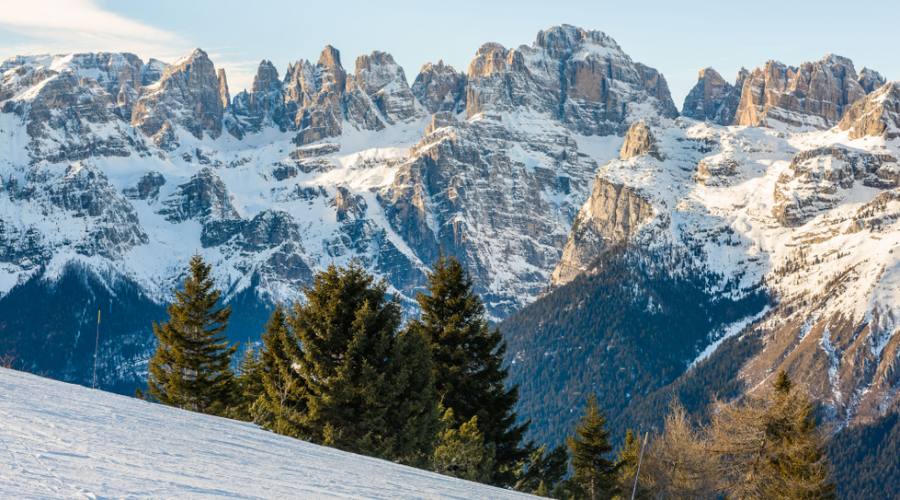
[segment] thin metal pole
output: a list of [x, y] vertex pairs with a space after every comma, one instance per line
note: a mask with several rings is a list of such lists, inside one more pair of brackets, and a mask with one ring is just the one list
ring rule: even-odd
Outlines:
[[642, 442], [641, 450], [639, 455], [639, 459], [634, 480], [633, 490], [631, 496], [631, 500], [635, 499], [638, 480], [644, 452], [645, 447], [647, 443], [649, 432], [645, 432], [644, 438]]
[[96, 329], [95, 346], [93, 362], [92, 389], [96, 389], [97, 379], [97, 363], [99, 344], [99, 339], [101, 316], [101, 309], [99, 305], [98, 307]]

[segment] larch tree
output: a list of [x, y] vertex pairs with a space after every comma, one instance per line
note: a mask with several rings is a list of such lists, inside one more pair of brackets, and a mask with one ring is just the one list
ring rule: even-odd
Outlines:
[[232, 357], [237, 345], [230, 345], [225, 335], [231, 307], [219, 305], [221, 293], [217, 290], [211, 277], [211, 266], [205, 263], [200, 256], [196, 255], [190, 261], [188, 275], [181, 290], [175, 290], [175, 301], [168, 306], [169, 321], [159, 324], [154, 323], [153, 330], [158, 342], [157, 348], [149, 363], [148, 389], [151, 396], [161, 403], [193, 411], [218, 415], [226, 415], [235, 403], [235, 378], [231, 368]]
[[719, 480], [719, 490], [730, 497], [752, 499], [777, 498], [828, 499], [835, 497], [835, 489], [830, 479], [830, 469], [824, 450], [824, 436], [817, 428], [810, 399], [795, 387], [784, 371], [777, 374], [770, 394], [766, 398], [753, 396], [738, 404], [719, 406], [714, 416], [711, 448], [718, 457], [716, 476]]

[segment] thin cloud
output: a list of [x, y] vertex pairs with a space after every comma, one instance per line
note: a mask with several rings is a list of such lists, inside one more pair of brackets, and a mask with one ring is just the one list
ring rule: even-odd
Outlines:
[[[0, 30], [15, 35], [16, 42], [0, 46], [0, 60], [17, 55], [44, 54], [63, 54], [77, 52], [132, 52], [145, 59], [152, 57], [171, 62], [189, 53], [195, 45], [189, 39], [177, 34], [107, 10], [90, 0], [28, 0], [3, 7], [3, 13], [0, 17]], [[227, 51], [210, 52], [210, 56], [217, 66], [225, 68], [232, 92], [248, 87], [255, 73], [255, 63], [230, 57]]]
[[187, 50], [190, 45], [185, 39], [171, 32], [157, 28], [103, 9], [91, 0], [29, 0], [4, 7], [3, 15], [0, 19], [0, 27], [21, 37], [22, 41], [0, 49], [5, 57], [26, 53], [66, 53], [88, 51], [105, 51], [134, 52], [144, 56], [170, 59]]

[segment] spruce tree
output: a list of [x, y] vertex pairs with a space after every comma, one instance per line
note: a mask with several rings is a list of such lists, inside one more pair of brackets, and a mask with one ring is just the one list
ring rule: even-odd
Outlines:
[[294, 437], [303, 437], [307, 434], [298, 426], [305, 409], [302, 398], [304, 382], [296, 368], [302, 356], [296, 338], [289, 329], [287, 315], [283, 306], [278, 305], [273, 311], [262, 335], [263, 346], [260, 355], [260, 367], [262, 387], [261, 393], [250, 409], [253, 420], [265, 428], [278, 433]]
[[516, 474], [534, 447], [520, 444], [529, 423], [518, 424], [514, 408], [518, 399], [518, 387], [505, 388], [507, 371], [503, 366], [504, 343], [499, 330], [489, 328], [481, 300], [473, 291], [472, 282], [457, 259], [441, 257], [436, 263], [428, 279], [428, 292], [417, 296], [422, 316], [411, 324], [411, 328], [421, 331], [431, 345], [437, 394], [443, 405], [452, 410], [458, 427], [476, 417], [486, 445], [492, 448], [495, 459], [489, 482], [501, 486], [512, 486], [516, 480]]
[[175, 301], [168, 306], [169, 321], [161, 324], [154, 323], [153, 330], [158, 342], [157, 350], [149, 363], [149, 375], [148, 386], [150, 395], [161, 403], [203, 413], [225, 415], [234, 404], [235, 380], [231, 367], [232, 358], [237, 345], [230, 345], [224, 334], [231, 311], [229, 306], [219, 306], [220, 291], [216, 289], [210, 276], [212, 267], [205, 263], [200, 256], [196, 255], [190, 260], [188, 277], [184, 280], [183, 289], [175, 291]]
[[609, 441], [609, 433], [606, 429], [606, 420], [599, 408], [596, 397], [593, 393], [588, 400], [585, 412], [576, 429], [576, 435], [569, 438], [568, 443], [572, 458], [573, 480], [585, 498], [592, 500], [611, 498], [617, 492], [616, 478], [617, 468], [615, 463], [606, 457], [613, 449]]
[[239, 366], [239, 371], [236, 380], [236, 385], [235, 406], [230, 416], [236, 419], [247, 421], [252, 421], [251, 408], [263, 391], [263, 365], [260, 352], [260, 349], [255, 349], [251, 347], [246, 350]]
[[295, 305], [291, 314], [276, 310], [264, 336], [264, 395], [255, 411], [264, 424], [277, 432], [355, 452], [416, 465], [427, 464], [439, 425], [430, 356], [425, 341], [418, 332], [397, 333], [400, 322], [400, 306], [386, 294], [385, 284], [377, 283], [359, 266], [353, 264], [343, 269], [332, 266], [315, 276], [313, 284], [305, 290], [306, 303]]

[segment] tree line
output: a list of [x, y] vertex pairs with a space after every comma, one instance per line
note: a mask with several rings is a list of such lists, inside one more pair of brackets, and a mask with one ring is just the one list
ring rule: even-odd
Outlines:
[[429, 273], [426, 291], [416, 296], [421, 315], [403, 324], [400, 305], [384, 285], [355, 264], [323, 270], [304, 291], [305, 301], [274, 308], [257, 347], [247, 348], [235, 371], [233, 359], [238, 348], [224, 336], [231, 312], [211, 278], [212, 268], [196, 255], [190, 262], [187, 276], [168, 308], [168, 321], [152, 325], [159, 344], [149, 364], [147, 398], [183, 409], [249, 421], [280, 434], [467, 479], [557, 498], [827, 498], [834, 496], [822, 442], [808, 398], [781, 373], [767, 399], [753, 398], [734, 404], [718, 404], [708, 427], [692, 424], [681, 407], [672, 407], [662, 431], [651, 437], [628, 431], [621, 448], [614, 451], [604, 416], [594, 396], [589, 397], [583, 417], [567, 442], [550, 450], [525, 439], [529, 424], [517, 416], [518, 387], [507, 387], [503, 357], [505, 346], [499, 330], [490, 328], [481, 301], [461, 263], [452, 258], [440, 258]]

